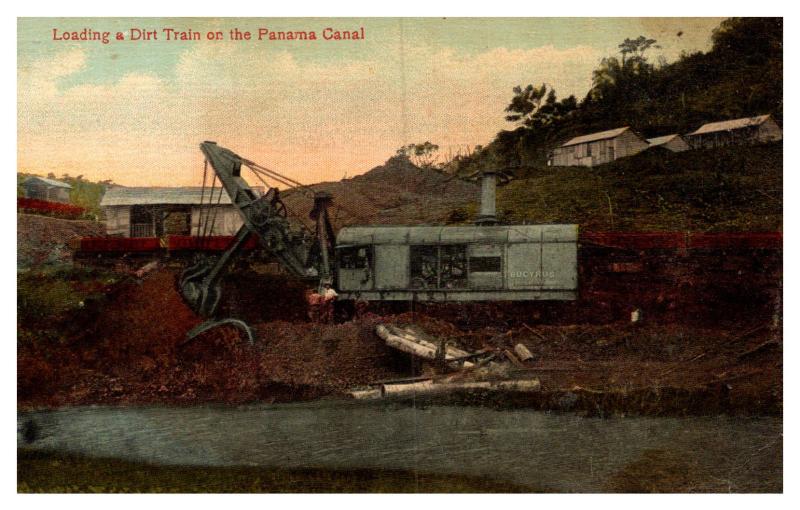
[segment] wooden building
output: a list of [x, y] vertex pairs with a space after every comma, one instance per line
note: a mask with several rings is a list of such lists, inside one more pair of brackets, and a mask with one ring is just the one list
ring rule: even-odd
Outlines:
[[590, 167], [610, 162], [620, 158], [633, 155], [645, 150], [648, 146], [648, 142], [638, 135], [629, 127], [622, 127], [616, 129], [575, 137], [553, 150], [550, 161], [550, 166], [586, 166]]
[[710, 148], [731, 145], [743, 145], [769, 142], [782, 140], [782, 129], [769, 114], [753, 117], [743, 118], [705, 124], [695, 131], [687, 135], [687, 140], [692, 148]]
[[22, 184], [26, 198], [53, 202], [70, 203], [70, 192], [72, 188], [69, 184], [57, 180], [35, 176], [30, 176]]
[[684, 137], [679, 134], [671, 134], [663, 136], [647, 139], [650, 148], [659, 147], [675, 152], [680, 152], [690, 150], [691, 146], [687, 142]]
[[217, 188], [212, 199], [209, 188], [194, 187], [168, 188], [144, 187], [124, 187], [118, 186], [107, 189], [100, 204], [105, 216], [107, 234], [111, 236], [130, 237], [162, 237], [166, 235], [198, 235], [198, 228], [207, 225], [207, 235], [234, 235], [242, 224], [241, 217], [233, 206], [227, 193]]

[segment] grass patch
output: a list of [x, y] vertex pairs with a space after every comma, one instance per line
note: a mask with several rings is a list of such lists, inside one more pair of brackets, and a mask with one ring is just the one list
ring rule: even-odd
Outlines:
[[91, 458], [74, 455], [17, 450], [17, 491], [23, 493], [306, 493], [419, 493], [530, 492], [516, 485], [471, 477], [425, 474], [402, 471], [370, 470], [280, 469], [257, 467], [207, 467], [161, 466], [110, 459]]
[[595, 168], [573, 167], [523, 170], [523, 177], [499, 189], [497, 207], [503, 221], [517, 223], [524, 221], [542, 223], [578, 223], [583, 230], [600, 231], [776, 231], [782, 230], [782, 142], [764, 145], [688, 151], [680, 153], [651, 150]]
[[102, 299], [108, 286], [117, 282], [123, 276], [106, 270], [93, 268], [79, 268], [68, 266], [54, 266], [42, 270], [17, 273], [17, 306], [18, 340], [23, 341], [32, 335], [39, 337], [47, 337], [49, 332], [57, 331], [91, 300]]

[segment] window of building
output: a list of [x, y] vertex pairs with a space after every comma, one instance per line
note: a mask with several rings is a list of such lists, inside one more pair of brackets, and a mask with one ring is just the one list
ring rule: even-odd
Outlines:
[[133, 205], [130, 210], [130, 236], [135, 238], [142, 237], [155, 237], [155, 221], [152, 208], [138, 205]]

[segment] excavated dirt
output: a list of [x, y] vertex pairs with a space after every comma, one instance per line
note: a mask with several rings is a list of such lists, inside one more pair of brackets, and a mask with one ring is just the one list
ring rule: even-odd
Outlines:
[[69, 246], [70, 241], [84, 237], [105, 236], [105, 225], [94, 221], [74, 220], [68, 220], [33, 214], [17, 214], [17, 262], [18, 270], [47, 264], [72, 263], [72, 250]]
[[[421, 169], [402, 159], [392, 158], [385, 163], [359, 176], [335, 182], [315, 183], [314, 190], [329, 192], [334, 198], [330, 217], [335, 228], [356, 224], [409, 225], [446, 222], [454, 210], [464, 209], [479, 200], [479, 186], [432, 170]], [[282, 197], [289, 211], [311, 211], [314, 199], [301, 193], [288, 192]], [[291, 218], [308, 226], [314, 226], [307, 216], [302, 218], [298, 215]]]
[[[782, 337], [770, 321], [749, 321], [721, 329], [671, 324], [546, 325], [533, 323], [509, 328], [490, 326], [462, 330], [451, 321], [408, 312], [386, 317], [367, 313], [359, 319], [339, 324], [314, 324], [300, 317], [283, 316], [271, 322], [250, 322], [256, 334], [256, 345], [249, 345], [239, 330], [226, 327], [214, 329], [184, 344], [185, 333], [201, 321], [182, 301], [175, 287], [176, 272], [163, 268], [140, 280], [130, 280], [111, 289], [105, 300], [67, 319], [73, 324], [83, 324], [82, 331], [59, 341], [27, 341], [18, 343], [18, 403], [21, 408], [97, 404], [290, 402], [345, 395], [347, 390], [377, 381], [429, 373], [431, 369], [384, 345], [373, 331], [378, 323], [415, 324], [431, 335], [449, 340], [469, 349], [512, 349], [518, 343], [524, 343], [535, 357], [523, 367], [506, 366], [507, 376], [540, 378], [542, 392], [522, 395], [452, 395], [447, 402], [502, 406], [522, 406], [604, 415], [626, 413], [660, 415], [723, 413], [774, 414], [782, 413]], [[284, 287], [267, 303], [274, 309], [299, 298], [300, 287]]]

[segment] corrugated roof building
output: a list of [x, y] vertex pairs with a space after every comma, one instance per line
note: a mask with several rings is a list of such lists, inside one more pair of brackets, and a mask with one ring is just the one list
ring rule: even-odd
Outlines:
[[647, 139], [650, 148], [659, 147], [675, 152], [680, 152], [692, 149], [686, 141], [680, 134], [671, 134], [658, 137]]
[[197, 235], [200, 228], [207, 225], [207, 235], [234, 235], [242, 225], [241, 217], [232, 205], [228, 194], [217, 186], [212, 197], [210, 188], [192, 187], [125, 187], [117, 186], [108, 189], [102, 199], [100, 205], [105, 214], [108, 235], [126, 237], [162, 237], [166, 235]]
[[22, 184], [26, 198], [56, 202], [69, 203], [70, 199], [70, 195], [71, 185], [61, 181], [37, 176], [30, 176]]
[[623, 127], [615, 129], [574, 137], [552, 151], [550, 166], [586, 166], [590, 167], [610, 162], [620, 158], [633, 155], [647, 148], [649, 144], [629, 127]]
[[782, 130], [770, 114], [710, 123], [705, 124], [693, 132], [687, 135], [687, 140], [692, 148], [708, 148], [732, 145], [763, 143], [782, 140]]

